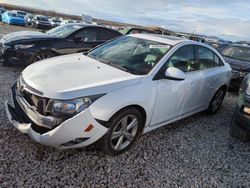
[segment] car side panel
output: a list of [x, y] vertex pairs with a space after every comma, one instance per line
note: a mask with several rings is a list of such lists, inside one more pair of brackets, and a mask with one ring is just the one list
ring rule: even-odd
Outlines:
[[96, 101], [89, 107], [90, 111], [94, 118], [104, 121], [108, 121], [115, 113], [124, 108], [128, 106], [134, 105], [138, 105], [144, 109], [146, 113], [146, 126], [150, 124], [150, 120], [152, 115], [152, 113], [154, 106], [157, 86], [156, 82], [152, 82], [152, 77], [145, 77], [142, 81], [142, 82], [135, 85], [116, 90], [112, 92], [107, 94], [101, 98]]

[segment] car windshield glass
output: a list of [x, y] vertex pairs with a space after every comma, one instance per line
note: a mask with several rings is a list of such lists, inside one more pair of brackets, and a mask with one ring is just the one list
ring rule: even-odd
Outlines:
[[37, 20], [40, 21], [47, 21], [49, 20], [45, 17], [37, 17]]
[[222, 53], [224, 56], [244, 61], [249, 61], [250, 63], [250, 48], [248, 47], [232, 46], [230, 47], [229, 47], [223, 50]]
[[171, 47], [170, 45], [144, 39], [137, 38], [129, 36], [124, 36], [103, 45], [95, 49], [88, 54], [88, 56], [97, 60], [133, 74], [140, 75], [144, 75], [149, 73], [152, 69], [164, 55], [168, 52]]
[[23, 12], [17, 12], [18, 16], [19, 15], [25, 16], [27, 14]]
[[46, 34], [53, 36], [63, 37], [67, 37], [68, 36], [79, 29], [83, 27], [79, 25], [74, 25], [74, 24], [72, 25], [65, 25], [57, 27], [46, 32]]
[[14, 13], [9, 13], [8, 15], [12, 17], [18, 17], [18, 15]]

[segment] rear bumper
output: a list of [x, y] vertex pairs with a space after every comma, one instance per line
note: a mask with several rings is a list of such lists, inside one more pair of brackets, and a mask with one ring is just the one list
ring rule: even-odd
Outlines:
[[[59, 125], [51, 129], [48, 129], [38, 125], [30, 118], [30, 114], [28, 112], [24, 112], [20, 106], [18, 101], [15, 99], [15, 95], [12, 96], [14, 106], [10, 105], [6, 100], [5, 105], [5, 110], [8, 118], [11, 124], [21, 132], [27, 134], [35, 141], [44, 145], [52, 146], [58, 148], [62, 149], [83, 147], [92, 144], [98, 140], [106, 133], [108, 129], [96, 121], [91, 114], [88, 109], [78, 114], [71, 118], [64, 121]], [[89, 131], [85, 131], [91, 125], [94, 127]], [[33, 114], [33, 117], [39, 118], [39, 116]], [[27, 106], [28, 109], [33, 107]]]

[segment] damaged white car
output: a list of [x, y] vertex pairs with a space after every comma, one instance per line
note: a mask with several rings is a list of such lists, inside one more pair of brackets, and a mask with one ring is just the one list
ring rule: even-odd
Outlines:
[[206, 110], [211, 113], [217, 112], [220, 107], [228, 87], [231, 75], [231, 69], [218, 52], [207, 45], [184, 39], [173, 37], [139, 34], [120, 37], [93, 50], [86, 55], [76, 54], [52, 58], [35, 63], [26, 68], [12, 88], [12, 101], [5, 103], [7, 115], [11, 123], [20, 131], [27, 134], [34, 140], [42, 144], [64, 149], [82, 147], [101, 141], [104, 151], [113, 155], [119, 154], [130, 148], [139, 136], [147, 132], [198, 112]]

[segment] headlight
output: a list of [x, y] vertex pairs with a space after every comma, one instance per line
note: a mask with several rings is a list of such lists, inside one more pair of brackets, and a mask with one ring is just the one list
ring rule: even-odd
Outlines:
[[52, 110], [52, 114], [57, 115], [64, 115], [68, 116], [77, 114], [83, 111], [89, 107], [93, 102], [104, 95], [105, 94], [100, 94], [102, 95], [97, 95], [86, 97], [70, 100], [55, 100], [53, 103]]
[[19, 45], [16, 45], [14, 46], [16, 50], [21, 49], [26, 49], [30, 48], [34, 46], [34, 44], [28, 45], [23, 44]]

